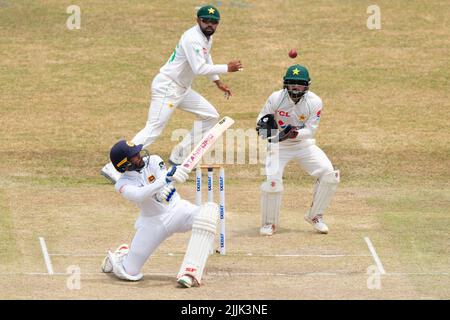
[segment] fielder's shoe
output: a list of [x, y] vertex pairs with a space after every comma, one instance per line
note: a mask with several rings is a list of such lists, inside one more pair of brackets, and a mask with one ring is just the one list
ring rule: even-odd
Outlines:
[[329, 230], [327, 226], [323, 221], [323, 219], [322, 215], [310, 216], [310, 212], [308, 211], [305, 215], [304, 217], [306, 221], [312, 225], [318, 232], [325, 234], [327, 234]]
[[265, 236], [272, 236], [275, 232], [275, 225], [273, 224], [267, 224], [260, 228], [260, 235]]
[[107, 164], [101, 169], [100, 174], [102, 175], [114, 184], [120, 179], [121, 175], [121, 173], [116, 170], [111, 162]]
[[[113, 272], [113, 267], [108, 254], [104, 259], [101, 266], [102, 272], [106, 273], [110, 273]], [[122, 244], [115, 250], [114, 254], [118, 257], [122, 258], [129, 253], [129, 248], [128, 244]]]
[[142, 279], [143, 275], [142, 273], [138, 273], [138, 274], [133, 276], [128, 274], [125, 270], [123, 265], [122, 262], [125, 255], [116, 254], [109, 251], [108, 254], [108, 258], [113, 267], [113, 271], [114, 275], [120, 279], [130, 281], [138, 281]]
[[177, 279], [178, 284], [187, 288], [189, 288], [193, 286], [196, 283], [192, 276], [188, 275], [184, 275]]
[[172, 150], [171, 154], [169, 158], [169, 163], [176, 166], [181, 165], [185, 158], [184, 153], [184, 151], [181, 145], [177, 144]]

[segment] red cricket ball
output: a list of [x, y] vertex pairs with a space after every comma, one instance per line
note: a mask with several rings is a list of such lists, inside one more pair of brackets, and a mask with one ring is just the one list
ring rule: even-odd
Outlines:
[[289, 52], [289, 57], [292, 58], [296, 58], [297, 56], [297, 52], [295, 48], [292, 48]]

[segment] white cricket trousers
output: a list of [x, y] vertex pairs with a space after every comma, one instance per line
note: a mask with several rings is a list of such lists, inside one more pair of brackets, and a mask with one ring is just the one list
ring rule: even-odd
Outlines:
[[267, 181], [275, 180], [282, 181], [284, 169], [289, 161], [294, 160], [310, 175], [316, 178], [319, 178], [326, 174], [330, 173], [334, 171], [332, 164], [324, 152], [319, 147], [314, 144], [300, 148], [298, 145], [290, 145], [286, 146], [280, 143], [276, 146], [268, 154], [266, 158], [266, 169]]
[[186, 232], [192, 229], [194, 216], [199, 212], [200, 207], [193, 204], [186, 200], [181, 200], [169, 211], [161, 215], [150, 217], [140, 215], [135, 224], [136, 232], [131, 244], [129, 254], [124, 258], [123, 263], [126, 272], [130, 275], [135, 275], [139, 273], [145, 263], [151, 255], [163, 241], [175, 233], [181, 233]]
[[[163, 74], [159, 73], [153, 80], [151, 88], [151, 101], [146, 126], [131, 140], [136, 144], [143, 144], [145, 147], [154, 142], [161, 133], [168, 122], [173, 112], [178, 108], [197, 115], [197, 119], [191, 131], [182, 141], [180, 144], [185, 150], [193, 142], [202, 137], [204, 133], [217, 123], [219, 115], [213, 105], [190, 87], [186, 88], [180, 86], [170, 78]], [[196, 136], [194, 136], [194, 128], [198, 131], [201, 127], [201, 132], [195, 132]]]

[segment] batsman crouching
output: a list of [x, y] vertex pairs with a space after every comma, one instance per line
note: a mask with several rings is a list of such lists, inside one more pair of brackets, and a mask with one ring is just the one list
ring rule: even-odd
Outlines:
[[190, 171], [180, 166], [173, 166], [167, 171], [163, 161], [158, 155], [149, 155], [147, 151], [142, 149], [143, 145], [135, 145], [122, 139], [112, 147], [110, 154], [111, 161], [114, 166], [122, 175], [115, 185], [115, 190], [128, 200], [136, 204], [140, 209], [140, 215], [135, 224], [136, 232], [130, 247], [124, 243], [114, 252], [109, 251], [102, 264], [102, 271], [106, 273], [112, 273], [120, 279], [131, 281], [140, 281], [143, 276], [141, 270], [146, 261], [162, 242], [174, 233], [192, 231], [191, 238], [184, 259], [177, 277], [177, 281], [181, 286], [188, 287], [200, 285], [204, 268], [215, 237], [218, 214], [218, 205], [211, 202], [198, 206], [182, 199], [176, 191], [174, 183], [184, 183], [188, 177]]
[[[267, 179], [261, 186], [261, 213], [262, 225], [259, 234], [271, 236], [279, 224], [279, 219], [283, 189], [283, 171], [289, 161], [294, 160], [310, 175], [316, 178], [312, 205], [304, 216], [305, 220], [321, 233], [328, 233], [328, 228], [323, 219], [324, 212], [330, 203], [340, 181], [340, 175], [339, 170], [335, 170], [327, 156], [315, 143], [314, 137], [319, 125], [323, 106], [320, 98], [308, 89], [311, 82], [306, 66], [294, 65], [289, 67], [283, 79], [283, 89], [275, 92], [270, 95], [257, 119], [257, 128], [258, 134], [269, 141], [269, 150], [266, 160], [266, 173]], [[276, 143], [277, 148], [270, 148]]]

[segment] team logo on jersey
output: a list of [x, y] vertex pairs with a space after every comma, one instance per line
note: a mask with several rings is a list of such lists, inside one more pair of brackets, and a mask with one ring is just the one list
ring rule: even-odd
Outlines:
[[279, 119], [278, 124], [283, 130], [286, 126], [286, 125], [282, 120], [280, 120]]
[[206, 54], [207, 56], [208, 52], [207, 48], [202, 48], [202, 50], [205, 56]]
[[165, 164], [162, 160], [159, 164], [159, 166], [161, 170], [164, 169], [165, 169]]
[[198, 54], [200, 53], [200, 51], [197, 47], [196, 49], [193, 50]]
[[319, 117], [320, 119], [321, 111], [321, 110], [319, 110], [316, 115], [318, 119]]
[[280, 116], [285, 117], [290, 117], [289, 112], [281, 110], [279, 110], [278, 113]]
[[302, 116], [301, 114], [298, 118], [299, 121], [304, 122], [306, 120], [306, 116], [302, 114]]
[[153, 183], [155, 180], [156, 179], [155, 176], [152, 175], [147, 178], [149, 183]]

